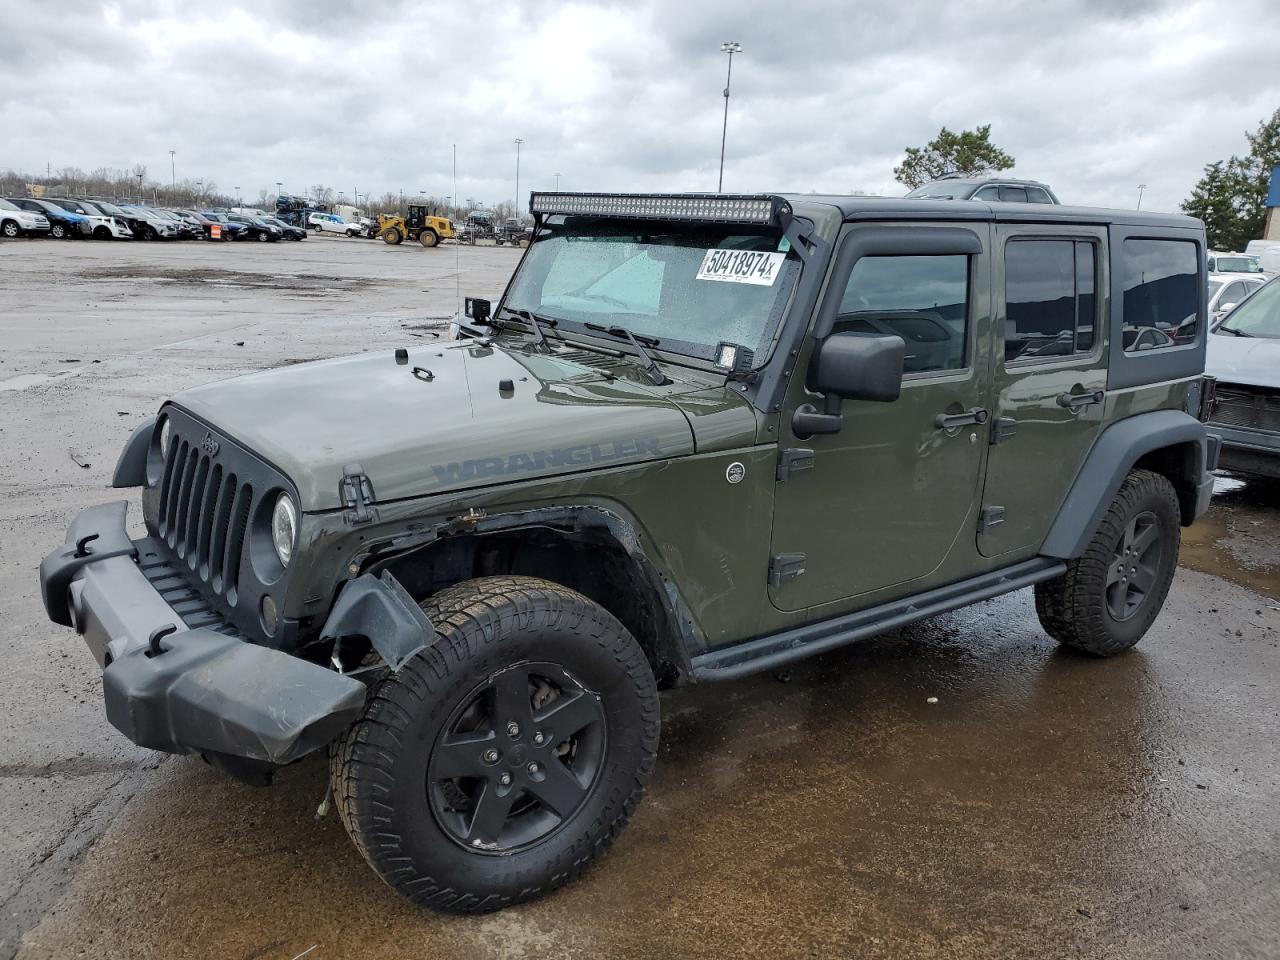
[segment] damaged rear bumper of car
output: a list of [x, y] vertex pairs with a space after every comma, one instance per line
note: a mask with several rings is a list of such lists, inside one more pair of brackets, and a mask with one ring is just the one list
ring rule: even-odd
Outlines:
[[254, 773], [293, 761], [327, 743], [353, 722], [365, 702], [365, 686], [360, 680], [212, 627], [189, 628], [145, 576], [138, 563], [158, 548], [152, 540], [131, 541], [125, 529], [126, 501], [84, 509], [69, 525], [65, 545], [48, 556], [40, 565], [41, 592], [49, 617], [55, 622], [76, 628], [103, 669], [103, 687], [107, 720], [139, 746], [175, 753], [200, 753], [233, 774], [255, 779]]

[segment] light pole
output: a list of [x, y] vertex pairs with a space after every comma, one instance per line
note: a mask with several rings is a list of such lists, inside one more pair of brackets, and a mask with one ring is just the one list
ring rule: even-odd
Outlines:
[[141, 202], [143, 198], [142, 193], [142, 188], [144, 175], [141, 171], [136, 174], [139, 184], [139, 201]]
[[172, 149], [168, 151], [171, 158], [171, 194], [176, 195], [176, 170], [175, 157], [176, 151]]
[[520, 138], [516, 138], [514, 142], [516, 146], [516, 168], [515, 191], [515, 211], [517, 216], [519, 216], [519, 200], [520, 160], [521, 145], [524, 141]]
[[277, 190], [277, 197], [281, 195], [282, 191], [282, 184], [281, 180], [276, 182]]
[[241, 186], [235, 186], [237, 201], [237, 206], [242, 206], [241, 191]]
[[1148, 185], [1145, 184], [1138, 184], [1138, 190], [1137, 209], [1140, 210], [1141, 209], [1141, 205], [1143, 193]]
[[561, 174], [557, 172], [554, 174], [555, 180], [555, 189], [558, 193], [560, 189], [560, 182]]
[[202, 201], [203, 197], [203, 180], [198, 178], [197, 183], [197, 197], [198, 201]]
[[722, 142], [720, 160], [720, 168], [717, 192], [722, 192], [725, 149], [727, 134], [727, 119], [730, 95], [732, 64], [733, 54], [742, 50], [741, 44], [737, 41], [723, 42], [720, 50], [729, 54], [727, 77], [724, 92], [724, 117], [722, 129]]

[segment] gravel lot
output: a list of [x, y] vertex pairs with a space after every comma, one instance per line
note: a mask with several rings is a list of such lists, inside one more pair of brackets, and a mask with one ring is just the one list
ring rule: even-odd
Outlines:
[[7, 655], [0, 705], [12, 732], [0, 742], [0, 957], [246, 957], [320, 960], [342, 957], [1006, 957], [1277, 957], [1280, 949], [1280, 486], [1224, 480], [1210, 515], [1185, 535], [1183, 561], [1166, 610], [1135, 653], [1104, 663], [1060, 652], [1038, 628], [1028, 592], [990, 602], [799, 665], [785, 682], [770, 676], [665, 695], [662, 759], [649, 797], [613, 852], [580, 883], [544, 901], [483, 919], [452, 919], [416, 913], [376, 880], [333, 818], [312, 819], [325, 787], [324, 765], [316, 757], [288, 769], [268, 792], [237, 785], [193, 758], [173, 758], [134, 748], [104, 722], [97, 667], [75, 634], [47, 622], [39, 601], [35, 568], [82, 506], [120, 498], [108, 485], [117, 452], [137, 422], [177, 389], [258, 369], [432, 338], [463, 293], [496, 297], [519, 254], [505, 247], [387, 247], [379, 242], [315, 238], [297, 244], [168, 244], [13, 241], [0, 243], [0, 538], [0, 616]]

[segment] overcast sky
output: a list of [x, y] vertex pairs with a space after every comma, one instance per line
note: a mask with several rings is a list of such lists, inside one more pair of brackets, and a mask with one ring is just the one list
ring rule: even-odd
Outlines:
[[726, 62], [719, 43], [736, 39], [725, 190], [903, 193], [891, 174], [905, 147], [925, 143], [944, 125], [956, 130], [990, 122], [994, 141], [1017, 159], [1016, 175], [1047, 181], [1065, 202], [1133, 207], [1139, 182], [1148, 185], [1143, 208], [1176, 210], [1206, 163], [1245, 150], [1244, 132], [1280, 107], [1280, 6], [1273, 0], [1192, 3], [1185, 0], [1002, 0], [859, 2], [644, 0], [615, 4], [301, 0], [119, 0], [0, 0], [0, 170], [147, 166], [153, 178], [169, 180], [169, 149], [176, 150], [177, 177], [213, 179], [222, 190], [301, 192], [317, 182], [343, 191], [451, 194], [451, 144], [458, 144], [458, 196], [492, 204], [515, 196], [515, 137], [523, 138], [520, 191], [554, 186], [576, 190], [715, 190]]

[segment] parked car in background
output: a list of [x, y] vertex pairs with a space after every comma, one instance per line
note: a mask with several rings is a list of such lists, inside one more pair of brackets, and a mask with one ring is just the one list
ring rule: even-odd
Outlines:
[[214, 225], [222, 226], [219, 222], [198, 211], [184, 208], [176, 208], [174, 212], [189, 219], [200, 227], [206, 240], [230, 241], [231, 237], [229, 232], [225, 232], [219, 229], [219, 236], [215, 238], [213, 229]]
[[1245, 253], [1257, 259], [1264, 272], [1273, 275], [1280, 274], [1280, 239], [1273, 239], [1269, 240], [1256, 240], [1250, 241], [1246, 244]]
[[1264, 270], [1258, 258], [1249, 254], [1208, 251], [1207, 256], [1207, 268], [1210, 273], [1228, 273], [1263, 274]]
[[222, 233], [230, 239], [242, 239], [245, 235], [246, 228], [244, 224], [229, 219], [227, 215], [213, 211], [202, 211], [200, 215], [220, 225]]
[[43, 214], [24, 209], [7, 200], [0, 200], [0, 235], [10, 239], [26, 236], [48, 235], [52, 229], [49, 219]]
[[296, 241], [306, 239], [307, 235], [307, 231], [300, 227], [287, 223], [273, 216], [266, 216], [258, 218], [269, 224], [278, 228], [282, 231], [283, 238]]
[[178, 239], [203, 239], [203, 231], [200, 225], [189, 218], [172, 210], [163, 208], [152, 208], [153, 212], [158, 216], [175, 223], [178, 227]]
[[83, 237], [88, 235], [90, 227], [88, 217], [65, 210], [52, 203], [32, 198], [7, 198], [9, 202], [21, 209], [40, 214], [48, 219], [50, 226], [50, 236], [57, 239]]
[[1215, 402], [1208, 426], [1209, 434], [1219, 436], [1222, 445], [1220, 463], [1224, 469], [1280, 479], [1280, 282], [1280, 278], [1269, 281], [1227, 316], [1207, 340], [1206, 373], [1217, 378]]
[[134, 206], [120, 206], [108, 201], [93, 200], [92, 203], [105, 213], [124, 221], [138, 238], [147, 240], [176, 239], [178, 235], [178, 225], [157, 216], [150, 209]]
[[245, 214], [230, 213], [226, 215], [229, 221], [242, 224], [245, 228], [243, 236], [247, 239], [263, 242], [272, 242], [280, 240], [284, 232], [279, 228], [274, 226], [259, 217]]
[[133, 239], [133, 233], [127, 222], [106, 213], [92, 203], [68, 198], [50, 198], [48, 201], [66, 210], [88, 217], [91, 229], [90, 234], [92, 238], [101, 240], [118, 239]]
[[1048, 185], [1036, 181], [991, 177], [964, 177], [956, 175], [944, 177], [915, 189], [907, 194], [906, 198], [967, 200], [1060, 204], [1059, 200]]
[[334, 233], [353, 238], [366, 235], [366, 229], [362, 224], [345, 221], [336, 215], [325, 213], [311, 213], [308, 218], [308, 224], [312, 230], [322, 233]]
[[1266, 277], [1261, 274], [1239, 273], [1219, 273], [1211, 275], [1208, 279], [1208, 306], [1211, 325], [1218, 322], [1237, 305], [1257, 289], [1266, 283]]

